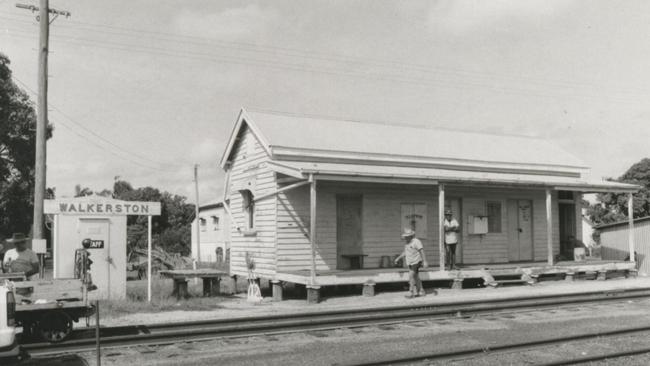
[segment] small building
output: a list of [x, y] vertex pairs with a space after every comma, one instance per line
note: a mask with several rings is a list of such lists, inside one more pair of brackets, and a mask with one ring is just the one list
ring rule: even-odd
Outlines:
[[[201, 262], [220, 263], [226, 261], [230, 245], [230, 220], [223, 207], [223, 203], [219, 202], [205, 205], [199, 207], [200, 258]], [[196, 230], [197, 220], [195, 219], [191, 224], [191, 257], [196, 260], [199, 260], [196, 236]]]
[[[629, 258], [630, 251], [629, 246], [629, 221], [622, 221], [614, 223], [596, 226], [595, 228], [600, 233], [601, 255], [604, 260], [624, 260]], [[634, 219], [634, 226], [633, 231], [635, 247], [635, 258], [640, 275], [650, 275], [650, 216], [645, 217]]]
[[[389, 268], [393, 258], [404, 250], [400, 235], [402, 228], [411, 227], [423, 244], [430, 267], [421, 275], [425, 279], [447, 279], [462, 276], [490, 277], [483, 270], [489, 267], [548, 267], [573, 258], [573, 244], [582, 237], [581, 202], [583, 193], [608, 192], [636, 192], [639, 186], [589, 179], [589, 168], [578, 159], [557, 146], [542, 139], [514, 136], [485, 134], [412, 126], [313, 118], [241, 110], [220, 163], [226, 174], [224, 207], [231, 217], [231, 274], [247, 276], [250, 263], [254, 263], [253, 275], [276, 281], [286, 281], [314, 287], [340, 284], [403, 280], [409, 278], [403, 269]], [[457, 256], [462, 268], [460, 272], [444, 270], [443, 211], [450, 208], [462, 227]]]

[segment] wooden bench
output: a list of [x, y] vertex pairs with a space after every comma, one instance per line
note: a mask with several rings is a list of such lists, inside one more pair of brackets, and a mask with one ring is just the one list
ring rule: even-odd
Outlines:
[[203, 285], [203, 296], [216, 296], [220, 294], [220, 281], [222, 277], [229, 276], [228, 272], [212, 269], [188, 269], [186, 270], [164, 270], [159, 272], [162, 276], [173, 279], [174, 283], [172, 294], [174, 296], [178, 299], [189, 297], [188, 286], [187, 282], [191, 278], [201, 278]]

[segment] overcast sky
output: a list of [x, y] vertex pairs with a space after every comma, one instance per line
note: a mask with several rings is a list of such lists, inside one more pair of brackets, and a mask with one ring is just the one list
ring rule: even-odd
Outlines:
[[[111, 188], [116, 175], [138, 187], [149, 185], [193, 198], [192, 165], [198, 162], [202, 204], [219, 200], [223, 177], [217, 165], [240, 107], [361, 120], [393, 122], [542, 137], [552, 140], [592, 167], [593, 178], [620, 176], [631, 164], [649, 155], [650, 117], [650, 1], [497, 1], [258, 1], [94, 1], [50, 0], [50, 7], [72, 12], [72, 18], [57, 18], [51, 26], [50, 83], [50, 120], [56, 129], [48, 145], [47, 185], [56, 187], [58, 196], [71, 195], [77, 183], [95, 190]], [[0, 51], [8, 56], [18, 85], [36, 91], [38, 26], [32, 13], [16, 8], [13, 0], [0, 0]], [[36, 0], [16, 0], [37, 5]]]

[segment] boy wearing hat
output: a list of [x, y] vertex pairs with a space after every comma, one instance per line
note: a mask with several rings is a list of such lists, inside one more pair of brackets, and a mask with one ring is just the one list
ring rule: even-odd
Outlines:
[[419, 277], [419, 269], [428, 266], [422, 244], [419, 239], [415, 238], [415, 232], [409, 228], [405, 228], [401, 236], [405, 242], [405, 247], [404, 252], [394, 259], [396, 264], [401, 258], [405, 258], [407, 264], [409, 268], [409, 284], [410, 294], [405, 297], [410, 298], [420, 296], [424, 296], [425, 292], [423, 288], [422, 283]]
[[32, 275], [38, 273], [40, 268], [38, 257], [31, 249], [27, 248], [27, 243], [30, 239], [21, 233], [14, 233], [12, 238], [6, 240], [7, 243], [15, 245], [15, 248], [7, 250], [4, 256], [3, 263], [4, 272], [24, 272], [26, 277], [28, 278]]
[[455, 261], [456, 247], [458, 243], [458, 234], [460, 225], [456, 219], [452, 217], [452, 211], [448, 209], [445, 210], [444, 229], [445, 234], [444, 238], [446, 253], [446, 258], [449, 265], [449, 270], [455, 269]]

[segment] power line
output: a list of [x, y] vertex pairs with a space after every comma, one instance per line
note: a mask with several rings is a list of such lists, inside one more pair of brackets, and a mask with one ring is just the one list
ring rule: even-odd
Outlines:
[[[182, 53], [171, 51], [165, 48], [148, 46], [142, 46], [117, 42], [104, 41], [100, 44], [93, 40], [76, 37], [75, 38], [60, 36], [58, 41], [63, 43], [82, 44], [91, 47], [149, 54], [162, 55], [172, 57], [214, 62], [238, 65], [244, 65], [287, 70], [299, 72], [353, 77], [376, 81], [386, 81], [425, 87], [433, 86], [438, 87], [444, 87], [465, 90], [471, 88], [485, 88], [493, 91], [520, 96], [524, 95], [547, 98], [562, 99], [569, 97], [579, 97], [593, 99], [603, 99], [601, 95], [590, 93], [576, 93], [563, 88], [564, 93], [560, 95], [532, 90], [519, 87], [511, 87], [482, 82], [483, 80], [454, 80], [450, 82], [445, 80], [394, 75], [371, 72], [362, 73], [334, 68], [327, 68], [306, 67], [302, 64], [290, 63], [219, 55], [211, 53], [186, 51]], [[636, 103], [642, 100], [621, 96], [612, 96], [607, 96], [609, 102], [613, 100]], [[636, 97], [643, 98], [648, 96], [636, 95]]]
[[[50, 103], [50, 106], [65, 118], [72, 123], [96, 137], [101, 139], [101, 141], [117, 148], [124, 153], [142, 158], [138, 155], [115, 144], [75, 121], [61, 110]], [[111, 150], [96, 144], [91, 144], [100, 149], [108, 152], [122, 159], [142, 167], [153, 170], [158, 171], [176, 172], [176, 170], [168, 169], [163, 169], [159, 167], [154, 167], [134, 160], [119, 154]], [[88, 137], [78, 132], [80, 131], [59, 120], [57, 122], [81, 138], [85, 141], [88, 141]], [[22, 81], [14, 76], [11, 77], [34, 95], [36, 94], [31, 88]], [[171, 164], [156, 162], [155, 163], [159, 165], [169, 165], [181, 167], [181, 164]], [[154, 160], [146, 159], [148, 160], [152, 161]]]
[[[351, 64], [362, 64], [380, 67], [397, 67], [402, 71], [407, 70], [439, 75], [443, 73], [461, 76], [467, 76], [484, 79], [496, 77], [513, 81], [525, 81], [539, 84], [544, 86], [578, 88], [596, 88], [611, 87], [611, 85], [602, 85], [581, 82], [535, 78], [528, 76], [515, 76], [508, 74], [489, 73], [427, 65], [410, 64], [388, 60], [381, 60], [357, 57], [346, 55], [336, 55], [315, 51], [308, 51], [292, 48], [263, 45], [251, 43], [214, 40], [209, 38], [163, 32], [152, 31], [75, 21], [70, 21], [71, 25], [65, 25], [64, 28], [73, 28], [76, 24], [91, 30], [95, 27], [118, 30], [118, 32], [110, 32], [102, 30], [92, 30], [100, 33], [141, 38], [143, 34], [158, 36], [158, 38], [166, 41], [215, 46], [222, 48], [233, 49], [247, 52], [266, 53], [274, 56], [283, 55], [325, 61], [330, 61]], [[634, 91], [618, 90], [619, 93], [635, 93]], [[12, 20], [26, 22], [18, 19], [7, 18]], [[197, 42], [188, 42], [188, 40], [200, 40]], [[650, 93], [650, 90], [644, 90], [645, 93]]]

